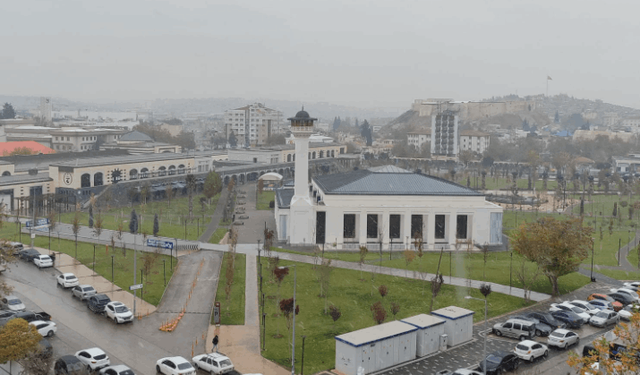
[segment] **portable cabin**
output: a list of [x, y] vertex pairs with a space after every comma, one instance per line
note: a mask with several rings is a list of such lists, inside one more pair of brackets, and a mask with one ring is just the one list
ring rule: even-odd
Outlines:
[[473, 317], [474, 311], [455, 306], [449, 306], [432, 312], [431, 315], [435, 316], [444, 320], [445, 321], [444, 325], [445, 333], [448, 337], [448, 346], [452, 347], [472, 340], [473, 330]]
[[435, 316], [424, 314], [421, 314], [400, 320], [417, 328], [416, 357], [422, 357], [436, 352], [439, 350], [446, 350], [446, 343], [444, 344], [444, 348], [441, 348], [441, 341], [447, 339], [442, 337], [445, 335], [444, 320]]

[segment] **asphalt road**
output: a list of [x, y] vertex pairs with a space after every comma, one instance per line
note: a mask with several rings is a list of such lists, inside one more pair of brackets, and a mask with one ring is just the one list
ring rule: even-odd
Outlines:
[[[94, 314], [87, 308], [84, 302], [72, 297], [70, 290], [57, 288], [55, 278], [57, 271], [53, 269], [40, 269], [23, 261], [18, 261], [0, 276], [15, 287], [14, 294], [20, 297], [30, 310], [43, 311], [51, 314], [58, 327], [58, 332], [50, 340], [56, 357], [92, 347], [99, 347], [109, 354], [112, 364], [125, 364], [133, 369], [136, 374], [155, 374], [155, 362], [162, 357], [180, 355], [190, 360], [192, 352], [192, 344], [198, 337], [198, 344], [194, 349], [194, 355], [204, 352], [204, 343], [201, 337], [208, 327], [211, 309], [215, 296], [218, 271], [222, 257], [221, 253], [206, 251], [180, 257], [181, 263], [177, 273], [171, 281], [158, 313], [132, 323], [119, 325], [103, 316]], [[204, 258], [199, 280], [193, 292], [199, 296], [190, 301], [185, 316], [172, 334], [159, 331], [160, 323], [176, 315], [173, 311], [175, 305], [182, 306], [186, 300], [198, 267]]]

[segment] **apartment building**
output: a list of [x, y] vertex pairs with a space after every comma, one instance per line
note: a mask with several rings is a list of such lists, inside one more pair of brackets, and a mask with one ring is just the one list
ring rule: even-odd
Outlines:
[[474, 130], [464, 130], [460, 132], [460, 151], [470, 151], [481, 154], [489, 147], [490, 143], [490, 134]]
[[224, 117], [226, 135], [227, 140], [232, 131], [238, 140], [238, 146], [261, 146], [265, 144], [268, 137], [277, 129], [281, 128], [283, 117], [283, 113], [277, 110], [268, 108], [263, 103], [254, 103], [254, 104], [226, 111]]
[[412, 146], [417, 150], [420, 150], [424, 144], [431, 141], [431, 129], [427, 128], [425, 132], [407, 132], [407, 143]]

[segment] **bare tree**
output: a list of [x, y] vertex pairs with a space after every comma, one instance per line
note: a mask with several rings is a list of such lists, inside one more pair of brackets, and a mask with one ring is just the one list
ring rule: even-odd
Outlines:
[[332, 273], [331, 259], [324, 259], [321, 265], [317, 268], [318, 278], [320, 286], [320, 297], [324, 297], [325, 299], [324, 313], [327, 314], [328, 304], [327, 306], [328, 300], [328, 294], [330, 283], [331, 271]]
[[444, 281], [443, 276], [439, 272], [444, 249], [441, 249], [440, 255], [438, 263], [437, 270], [435, 275], [431, 281], [431, 298], [429, 310], [430, 314], [433, 310], [433, 306], [436, 298], [439, 292]]
[[80, 218], [79, 213], [80, 212], [76, 211], [72, 222], [72, 230], [74, 234], [75, 238], [75, 258], [77, 259], [78, 236], [78, 235], [80, 228]]
[[360, 272], [361, 270], [360, 276], [361, 274], [360, 280], [362, 281], [364, 280], [362, 274], [362, 268], [366, 258], [368, 252], [368, 248], [365, 246], [360, 246], [359, 249], [359, 258]]
[[52, 354], [45, 353], [43, 347], [39, 347], [38, 349], [28, 352], [26, 356], [17, 362], [24, 368], [21, 374], [28, 375], [48, 375], [53, 367], [53, 358]]

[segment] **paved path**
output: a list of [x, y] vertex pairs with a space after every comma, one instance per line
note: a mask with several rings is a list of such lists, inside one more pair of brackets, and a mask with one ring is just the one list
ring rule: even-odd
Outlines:
[[211, 237], [216, 231], [223, 216], [225, 205], [229, 195], [229, 191], [224, 187], [218, 200], [218, 203], [215, 210], [207, 227], [202, 235], [197, 239], [201, 242], [208, 242]]

